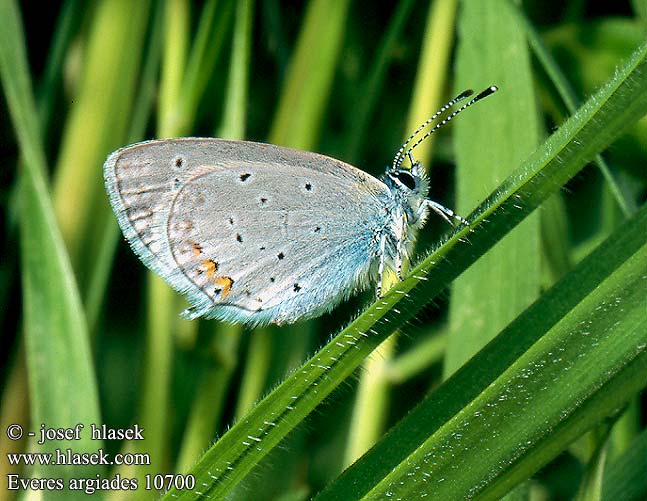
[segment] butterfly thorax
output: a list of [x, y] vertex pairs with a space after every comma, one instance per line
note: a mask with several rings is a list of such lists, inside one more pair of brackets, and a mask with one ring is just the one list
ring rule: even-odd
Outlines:
[[429, 186], [429, 182], [421, 165], [417, 161], [411, 169], [387, 169], [384, 180], [390, 194], [390, 220], [387, 231], [388, 235], [388, 243], [386, 251], [388, 257], [393, 257], [399, 247], [407, 257], [410, 255], [419, 230], [425, 222], [428, 212], [428, 206], [425, 202]]
[[419, 162], [416, 162], [411, 169], [400, 168], [395, 170], [389, 168], [386, 173], [384, 181], [390, 192], [394, 202], [397, 207], [401, 208], [403, 214], [406, 219], [406, 223], [413, 228], [418, 229], [424, 224], [428, 211], [428, 205], [425, 203], [429, 187], [429, 182], [423, 168]]

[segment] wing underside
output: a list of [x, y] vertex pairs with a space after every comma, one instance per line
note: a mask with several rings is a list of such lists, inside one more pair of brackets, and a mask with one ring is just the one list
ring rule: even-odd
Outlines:
[[382, 201], [386, 188], [381, 182], [349, 165], [324, 156], [264, 144], [210, 139], [182, 139], [142, 143], [112, 154], [105, 167], [106, 184], [124, 234], [139, 257], [176, 289], [187, 294], [192, 306], [191, 315], [230, 319], [251, 323], [286, 322], [317, 314], [333, 306], [366, 278], [377, 251], [376, 233], [385, 224], [386, 212]]

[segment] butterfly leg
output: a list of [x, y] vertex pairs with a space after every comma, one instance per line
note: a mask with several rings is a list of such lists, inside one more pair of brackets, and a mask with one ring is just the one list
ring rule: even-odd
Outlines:
[[[401, 281], [403, 280], [402, 271], [403, 264], [402, 253], [401, 249], [399, 248], [396, 257], [396, 271], [398, 279]], [[398, 242], [398, 247], [402, 247], [401, 246], [401, 241]]]
[[380, 236], [380, 251], [379, 258], [380, 258], [378, 270], [378, 281], [376, 291], [376, 298], [380, 299], [382, 291], [382, 280], [384, 271], [385, 261], [386, 237], [385, 233]]
[[463, 218], [452, 210], [432, 200], [426, 200], [425, 202], [428, 207], [440, 216], [451, 225], [455, 226], [454, 220], [455, 220], [464, 225], [469, 227], [469, 223]]
[[[403, 261], [403, 243], [405, 239], [405, 235], [403, 233], [398, 239], [396, 249], [396, 256], [395, 260], [397, 277], [401, 282], [403, 279], [402, 273]], [[402, 224], [402, 228], [406, 229], [406, 220], [403, 215]]]

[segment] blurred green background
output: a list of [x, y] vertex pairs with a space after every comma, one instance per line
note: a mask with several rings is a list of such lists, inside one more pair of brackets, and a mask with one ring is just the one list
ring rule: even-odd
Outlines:
[[[27, 475], [53, 470], [9, 467], [6, 453], [38, 449], [33, 443], [7, 441], [4, 431], [11, 422], [33, 428], [95, 422], [122, 429], [138, 422], [146, 431], [144, 444], [105, 441], [107, 452], [134, 451], [150, 453], [151, 466], [83, 470], [108, 477], [187, 471], [209, 445], [372, 301], [372, 290], [352, 299], [321, 318], [291, 326], [248, 330], [211, 321], [186, 322], [177, 315], [187, 305], [140, 264], [119, 232], [103, 186], [102, 163], [113, 149], [153, 137], [210, 136], [256, 140], [320, 152], [347, 161], [374, 175], [381, 175], [407, 134], [459, 90], [499, 85], [501, 92], [478, 105], [416, 150], [431, 176], [431, 198], [466, 215], [573, 112], [532, 40], [541, 40], [571, 87], [576, 106], [598, 89], [645, 38], [646, 2], [522, 1], [520, 19], [501, 7], [502, 2], [310, 0], [306, 2], [252, 1], [108, 0], [33, 3], [3, 1], [0, 27], [15, 44], [4, 60], [1, 132], [0, 204], [3, 237], [0, 243], [1, 407], [0, 472]], [[233, 499], [305, 499], [316, 494], [425, 396], [632, 215], [647, 197], [647, 124], [643, 119], [604, 153], [606, 175], [592, 163], [510, 235], [499, 254], [487, 255], [449, 290], [431, 302], [319, 408], [228, 495]], [[599, 447], [610, 434], [598, 428], [547, 463], [517, 495], [532, 499], [596, 499], [587, 486]], [[644, 392], [629, 403], [624, 425], [609, 442], [610, 458], [619, 458], [636, 436], [645, 439], [646, 408]], [[432, 216], [417, 244], [422, 257], [450, 228]], [[22, 106], [7, 81], [13, 63], [17, 82], [33, 88], [34, 104]], [[42, 182], [30, 197], [20, 165], [41, 164]], [[22, 144], [15, 109], [23, 109], [24, 123], [32, 124], [31, 151]], [[60, 468], [60, 477], [81, 476], [78, 469]], [[105, 498], [126, 499], [128, 492], [103, 493]], [[28, 66], [20, 67], [22, 37]], [[85, 441], [78, 450], [96, 450], [97, 444]], [[139, 490], [131, 494], [144, 498], [157, 494]]]

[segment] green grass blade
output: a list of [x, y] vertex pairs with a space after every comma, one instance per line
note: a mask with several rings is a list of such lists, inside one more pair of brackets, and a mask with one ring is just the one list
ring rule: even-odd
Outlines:
[[389, 380], [385, 377], [387, 365], [392, 358], [396, 348], [397, 335], [393, 335], [380, 344], [372, 356], [366, 359], [363, 365], [357, 389], [352, 411], [344, 455], [343, 467], [346, 467], [357, 459], [376, 442], [383, 433], [388, 415], [391, 385]]
[[632, 0], [631, 3], [637, 17], [641, 19], [646, 26], [647, 24], [647, 2], [644, 0]]
[[[455, 39], [454, 28], [458, 4], [457, 0], [440, 0], [430, 4], [427, 16], [426, 27], [410, 108], [408, 114], [405, 134], [407, 136], [429, 117], [436, 110], [442, 105], [444, 88], [447, 80], [451, 50]], [[417, 146], [414, 157], [428, 167], [431, 157], [434, 134]]]
[[[5, 21], [0, 34], [0, 75], [21, 150], [24, 166], [21, 172], [20, 217], [24, 329], [29, 379], [32, 425], [35, 432], [41, 422], [50, 427], [72, 427], [79, 423], [100, 422], [96, 384], [88, 340], [88, 333], [79, 295], [70, 264], [55, 218], [46, 182], [46, 162], [40, 137], [38, 118], [29, 78], [22, 24], [18, 7], [14, 1], [2, 0], [0, 4], [0, 18]], [[47, 471], [48, 476], [69, 478], [97, 473], [101, 468], [69, 466], [51, 466]], [[83, 434], [81, 440], [75, 443], [75, 452], [98, 450], [100, 442], [90, 440], [89, 434]], [[39, 452], [53, 451], [56, 446], [64, 447], [68, 442], [50, 443], [43, 447], [38, 447]]]
[[203, 451], [207, 449], [213, 437], [214, 430], [225, 408], [227, 393], [230, 389], [232, 374], [238, 362], [238, 355], [241, 333], [232, 331], [231, 327], [216, 329], [208, 352], [212, 357], [201, 375], [182, 439], [182, 444], [178, 455], [176, 471], [181, 472], [187, 472], [200, 456]]
[[[571, 114], [578, 107], [579, 101], [571, 85], [548, 49], [544, 44], [536, 30], [524, 14], [520, 7], [510, 2], [516, 20], [523, 29], [534, 52], [559, 94], [567, 109]], [[624, 193], [604, 159], [598, 155], [594, 161], [602, 173], [616, 202], [626, 218], [638, 209], [631, 197]]]
[[250, 37], [252, 26], [254, 4], [253, 0], [238, 1], [233, 39], [232, 57], [228, 76], [227, 89], [223, 119], [218, 136], [230, 138], [244, 139], [246, 128], [246, 110], [248, 103], [248, 90], [250, 49], [251, 41]]
[[[28, 399], [24, 399], [28, 392], [27, 368], [26, 366], [24, 345], [22, 342], [20, 347], [16, 350], [16, 354], [7, 376], [0, 401], [0, 426], [6, 431], [11, 424], [28, 422], [29, 410]], [[24, 452], [25, 443], [19, 441], [12, 440], [3, 433], [0, 437], [0, 453], [4, 458], [9, 454]], [[10, 474], [20, 474], [23, 469], [22, 465], [13, 465], [4, 460], [0, 465], [0, 474], [4, 479]]]
[[43, 76], [36, 93], [38, 108], [42, 130], [47, 130], [50, 122], [53, 108], [55, 91], [59, 87], [64, 59], [73, 37], [81, 22], [83, 10], [80, 6], [80, 0], [67, 0], [62, 6], [54, 32], [54, 38], [52, 42]]
[[415, 347], [399, 355], [389, 362], [386, 368], [386, 377], [393, 383], [401, 383], [414, 377], [434, 364], [441, 362], [445, 354], [447, 342], [447, 334], [444, 330], [427, 335], [425, 339], [420, 341]]
[[[308, 5], [306, 15], [295, 52], [292, 57], [268, 142], [307, 150], [315, 144], [317, 138], [335, 70], [341, 44], [345, 22], [349, 4], [349, 0], [311, 0]], [[317, 65], [317, 71], [308, 71], [313, 65]], [[317, 54], [316, 60], [312, 57]]]
[[[462, 3], [457, 54], [457, 85], [459, 90], [495, 84], [501, 89], [492, 99], [488, 112], [471, 112], [461, 116], [455, 125], [455, 145], [457, 165], [457, 211], [465, 214], [539, 145], [541, 133], [526, 38], [507, 8], [508, 0], [495, 0], [487, 2], [469, 0]], [[491, 339], [538, 296], [540, 283], [539, 213], [528, 218], [454, 282], [451, 293], [449, 337], [444, 369], [445, 377], [453, 372]]]
[[249, 343], [248, 354], [246, 358], [245, 365], [241, 379], [241, 386], [236, 404], [235, 412], [235, 416], [237, 420], [243, 419], [258, 399], [260, 395], [262, 395], [266, 388], [268, 373], [270, 369], [272, 346], [272, 338], [270, 329], [256, 329]]
[[[101, 212], [97, 217], [98, 226], [102, 229], [95, 238], [95, 244], [92, 248], [94, 257], [88, 271], [87, 286], [85, 292], [85, 308], [90, 332], [94, 332], [104, 300], [118, 242], [121, 234], [112, 211], [108, 209]], [[160, 61], [161, 45], [157, 42], [161, 39], [162, 17], [162, 9], [158, 3], [153, 11], [143, 66], [138, 86], [137, 94], [131, 114], [132, 118], [129, 128], [124, 140], [127, 145], [143, 139], [145, 132], [153, 107]]]
[[542, 281], [545, 286], [551, 285], [559, 278], [572, 269], [573, 263], [571, 252], [568, 215], [564, 198], [559, 193], [545, 201], [542, 208], [541, 221], [541, 236], [542, 251], [546, 265], [543, 270], [545, 275]]
[[612, 501], [620, 499], [628, 501], [636, 501], [647, 498], [647, 477], [645, 473], [647, 470], [647, 431], [644, 431], [635, 438], [629, 449], [622, 454], [616, 461], [612, 462], [606, 470], [603, 481], [602, 499], [605, 501]]
[[234, 9], [234, 2], [227, 0], [221, 1], [211, 0], [204, 5], [200, 16], [198, 28], [187, 62], [180, 103], [178, 107], [179, 121], [178, 131], [188, 131], [195, 120], [196, 114], [200, 100], [204, 95], [205, 90], [220, 57], [224, 44], [228, 39], [230, 31], [229, 27]]
[[[647, 372], [647, 318], [644, 313], [647, 266], [647, 244], [643, 244], [629, 259], [617, 263], [617, 268], [505, 370], [477, 397], [426, 439], [406, 460], [366, 495], [363, 499], [384, 499], [386, 493], [405, 500], [417, 497], [431, 489], [441, 499], [459, 499], [478, 495], [486, 499], [496, 499], [540, 468], [585, 431], [612, 414], [642, 388]], [[643, 211], [639, 227], [614, 238], [627, 237], [642, 242], [647, 211]], [[535, 305], [535, 315], [547, 314], [553, 309], [543, 301]], [[532, 327], [527, 322], [517, 322], [517, 338]], [[568, 288], [575, 289], [579, 284], [568, 277]], [[586, 263], [590, 267], [601, 266], [600, 259]], [[488, 367], [481, 366], [473, 369], [485, 373]]]
[[455, 278], [573, 176], [597, 153], [608, 145], [647, 112], [647, 43], [639, 48], [607, 84], [537, 150], [489, 197], [470, 215], [470, 228], [459, 229], [414, 269], [407, 278], [369, 308], [263, 400], [240, 422], [229, 430], [203, 457], [192, 470], [201, 493], [170, 491], [166, 496], [192, 499], [201, 494], [220, 499], [235, 485], [336, 387], [355, 370], [367, 355], [390, 333], [412, 317]]
[[587, 461], [586, 468], [575, 499], [574, 501], [600, 501], [602, 493], [602, 488], [603, 476], [606, 464], [609, 441], [608, 442], [612, 424], [612, 420], [608, 420], [600, 424], [587, 435], [584, 439], [588, 438], [595, 447]]
[[158, 137], [174, 137], [186, 134], [185, 121], [180, 118], [178, 110], [179, 105], [182, 101], [184, 76], [188, 57], [190, 21], [190, 7], [187, 2], [179, 0], [167, 0], [165, 4], [164, 21], [162, 73], [160, 79], [160, 91], [157, 130]]
[[[593, 413], [589, 404], [606, 392], [606, 397], [613, 397], [611, 386], [627, 385], [627, 391], [616, 392], [619, 400], [627, 399], [641, 387], [641, 380], [630, 376], [615, 380], [615, 376], [629, 370], [637, 355], [643, 356], [643, 371], [647, 370], [641, 337], [647, 336], [629, 320], [645, 323], [640, 314], [645, 302], [644, 287], [634, 267], [646, 267], [647, 235], [644, 230], [647, 219], [647, 207], [519, 317], [444, 384], [414, 409], [367, 454], [318, 497], [318, 501], [363, 498], [373, 488], [370, 498], [380, 498], [393, 487], [393, 496], [416, 497], [416, 492], [396, 493], [400, 481], [414, 489], [431, 488], [440, 499], [463, 499], [469, 490], [472, 495], [494, 482], [500, 485], [496, 495], [503, 495], [512, 485], [530, 474], [603, 416], [615, 412], [618, 404], [611, 399]], [[597, 307], [624, 290], [627, 294], [614, 310]], [[404, 480], [408, 472], [420, 481], [417, 487]], [[511, 455], [505, 460], [499, 456], [504, 451]], [[614, 317], [603, 321], [596, 317], [605, 315]], [[545, 431], [547, 426], [555, 430], [554, 435]], [[427, 461], [416, 456], [428, 453]], [[585, 387], [589, 396], [577, 392]], [[424, 473], [424, 481], [413, 470]], [[525, 455], [526, 464], [517, 463]], [[629, 262], [633, 270], [626, 271]]]
[[414, 0], [403, 0], [398, 2], [386, 33], [376, 50], [374, 61], [367, 73], [366, 84], [361, 85], [357, 103], [350, 118], [351, 123], [349, 130], [353, 132], [348, 135], [348, 144], [346, 148], [346, 160], [354, 163], [358, 158], [367, 133], [371, 130], [370, 120], [375, 109], [386, 77], [388, 68], [401, 33], [414, 5]]
[[[65, 124], [53, 185], [55, 210], [68, 251], [84, 297], [95, 251], [94, 246], [103, 229], [96, 222], [108, 220], [97, 215], [110, 211], [101, 172], [101, 167], [108, 153], [123, 144], [131, 117], [132, 103], [135, 93], [137, 76], [150, 5], [148, 0], [133, 3], [121, 0], [98, 3], [92, 16], [78, 88]], [[98, 120], [97, 117], [110, 117], [110, 121]]]

